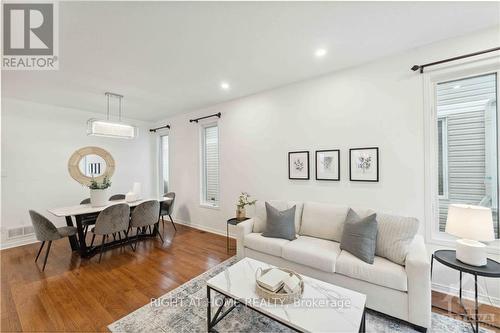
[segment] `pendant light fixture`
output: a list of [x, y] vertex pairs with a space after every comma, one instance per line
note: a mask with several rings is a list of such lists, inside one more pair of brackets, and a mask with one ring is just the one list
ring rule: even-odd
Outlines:
[[[106, 120], [94, 119], [89, 119], [87, 123], [87, 134], [93, 136], [97, 136], [132, 139], [136, 137], [138, 130], [136, 127], [129, 124], [126, 124], [121, 121], [122, 105], [122, 100], [124, 96], [115, 93], [107, 92], [105, 93], [107, 105], [107, 115]], [[119, 106], [119, 115], [118, 122], [110, 121], [110, 97], [118, 98]]]

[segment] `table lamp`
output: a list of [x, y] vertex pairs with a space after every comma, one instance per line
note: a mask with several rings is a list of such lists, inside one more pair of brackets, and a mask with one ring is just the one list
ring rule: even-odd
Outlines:
[[456, 242], [456, 258], [462, 262], [474, 266], [483, 266], [487, 264], [486, 245], [479, 241], [494, 241], [494, 235], [492, 213], [490, 208], [479, 206], [460, 204], [451, 204], [449, 207], [445, 232], [460, 238]]

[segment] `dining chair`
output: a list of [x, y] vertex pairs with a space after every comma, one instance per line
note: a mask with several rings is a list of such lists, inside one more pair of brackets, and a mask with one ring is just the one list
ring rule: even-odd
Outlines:
[[116, 194], [112, 195], [109, 199], [109, 201], [122, 200], [123, 200], [127, 197], [126, 196], [125, 194]]
[[155, 226], [159, 221], [160, 203], [156, 200], [150, 200], [142, 203], [135, 207], [131, 214], [130, 225], [131, 229], [136, 228], [136, 232], [135, 247], [132, 247], [135, 252], [136, 249], [139, 236], [139, 233], [144, 234], [148, 226], [151, 231], [151, 226], [154, 229], [150, 232], [157, 232], [163, 244], [164, 241], [163, 238], [155, 227]]
[[100, 248], [99, 262], [101, 262], [103, 252], [106, 241], [110, 234], [118, 234], [120, 241], [121, 239], [121, 232], [125, 233], [124, 234], [125, 241], [128, 242], [128, 232], [130, 212], [130, 208], [127, 204], [123, 203], [110, 206], [101, 211], [98, 216], [95, 225], [95, 227], [91, 229], [93, 235], [90, 247], [92, 247], [96, 235], [102, 236], [102, 240]]
[[44, 260], [42, 271], [44, 271], [46, 265], [52, 242], [52, 241], [75, 235], [77, 232], [77, 228], [70, 226], [61, 227], [57, 228], [52, 222], [42, 215], [33, 210], [29, 210], [30, 217], [32, 222], [37, 240], [42, 242], [35, 259], [36, 263], [42, 250], [46, 242], [48, 242], [48, 244]]
[[164, 218], [165, 215], [168, 215], [173, 226], [175, 231], [176, 231], [176, 227], [173, 220], [171, 216], [172, 211], [173, 213], [173, 209], [175, 198], [175, 192], [171, 192], [164, 194], [164, 198], [172, 199], [161, 203], [161, 209], [160, 214], [162, 222], [163, 228], [165, 227], [165, 223]]

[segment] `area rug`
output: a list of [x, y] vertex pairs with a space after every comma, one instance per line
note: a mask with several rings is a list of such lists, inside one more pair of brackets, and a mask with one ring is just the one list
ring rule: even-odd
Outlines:
[[[235, 256], [220, 264], [155, 300], [113, 323], [108, 326], [109, 330], [116, 333], [123, 332], [206, 332], [206, 280], [216, 275], [237, 261]], [[219, 332], [291, 332], [290, 329], [244, 306], [238, 306], [214, 327]], [[395, 332], [408, 333], [418, 332], [405, 323], [368, 310], [366, 316], [366, 332]], [[471, 326], [465, 322], [433, 313], [431, 332], [472, 332]], [[480, 331], [486, 333], [491, 331], [481, 329]]]

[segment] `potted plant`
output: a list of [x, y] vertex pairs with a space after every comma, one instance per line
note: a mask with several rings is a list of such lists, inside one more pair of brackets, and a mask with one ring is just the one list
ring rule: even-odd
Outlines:
[[108, 191], [107, 189], [111, 186], [111, 182], [107, 175], [103, 177], [102, 182], [96, 181], [93, 177], [88, 186], [90, 190], [90, 199], [92, 207], [99, 207], [104, 206], [108, 204]]
[[253, 205], [258, 201], [256, 200], [250, 200], [250, 196], [247, 192], [242, 192], [239, 197], [239, 199], [237, 205], [236, 216], [237, 220], [243, 220], [246, 218], [245, 214], [246, 216], [245, 206]]

